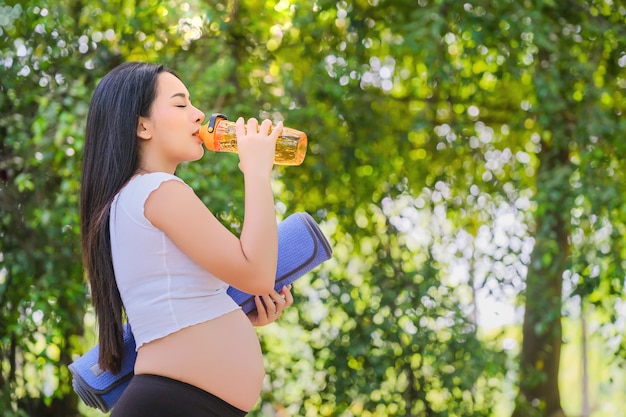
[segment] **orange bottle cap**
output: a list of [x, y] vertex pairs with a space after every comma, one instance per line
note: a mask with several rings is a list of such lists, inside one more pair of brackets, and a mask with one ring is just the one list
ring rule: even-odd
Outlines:
[[218, 123], [222, 120], [227, 120], [227, 116], [219, 113], [213, 113], [210, 118], [208, 123], [202, 126], [199, 131], [199, 136], [203, 141], [207, 149], [214, 151], [219, 149], [219, 144], [215, 138], [215, 130]]

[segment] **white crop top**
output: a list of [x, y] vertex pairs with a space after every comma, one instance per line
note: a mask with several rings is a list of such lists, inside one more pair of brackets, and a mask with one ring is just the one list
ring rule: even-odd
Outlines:
[[185, 327], [206, 321], [240, 308], [226, 292], [228, 285], [202, 268], [183, 253], [162, 231], [151, 224], [144, 214], [144, 206], [148, 196], [164, 182], [172, 180], [183, 182], [180, 178], [170, 174], [159, 172], [136, 176], [116, 195], [111, 205], [110, 232], [113, 265], [118, 287], [138, 349], [144, 344], [177, 331]]

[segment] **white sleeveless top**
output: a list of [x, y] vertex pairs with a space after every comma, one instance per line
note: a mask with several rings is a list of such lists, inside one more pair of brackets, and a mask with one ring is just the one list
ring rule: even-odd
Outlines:
[[226, 292], [228, 285], [202, 268], [188, 257], [159, 229], [153, 226], [144, 215], [144, 206], [148, 196], [164, 182], [172, 180], [183, 182], [180, 178], [167, 173], [157, 172], [135, 177], [116, 195], [111, 205], [110, 232], [113, 265], [118, 288], [138, 349], [144, 344], [177, 331], [183, 328], [209, 320], [240, 308]]

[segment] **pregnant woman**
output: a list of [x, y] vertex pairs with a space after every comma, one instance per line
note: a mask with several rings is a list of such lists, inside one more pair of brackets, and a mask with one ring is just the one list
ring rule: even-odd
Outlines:
[[[239, 153], [239, 167], [244, 179], [245, 203], [243, 224], [240, 236], [236, 236], [223, 226], [186, 183], [174, 174], [179, 163], [201, 159], [204, 151], [198, 132], [205, 115], [192, 105], [189, 92], [177, 75], [160, 65], [133, 62], [120, 65], [105, 76], [94, 91], [88, 114], [82, 168], [81, 205], [81, 229], [83, 256], [98, 324], [100, 350], [99, 367], [115, 372], [120, 369], [123, 349], [122, 329], [125, 318], [131, 324], [137, 347], [136, 374], [113, 410], [112, 417], [161, 416], [212, 417], [244, 416], [258, 401], [265, 372], [260, 344], [253, 326], [266, 325], [276, 320], [293, 299], [289, 287], [277, 292], [273, 290], [277, 260], [277, 226], [271, 178], [276, 140], [282, 129], [281, 122], [270, 131], [271, 122], [239, 119], [236, 124]], [[229, 285], [256, 296], [256, 310], [246, 315], [225, 292]]]

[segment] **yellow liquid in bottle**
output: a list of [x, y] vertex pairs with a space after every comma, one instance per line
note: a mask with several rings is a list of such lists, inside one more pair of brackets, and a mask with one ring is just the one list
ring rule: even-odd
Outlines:
[[[282, 134], [278, 137], [276, 144], [276, 151], [274, 160], [275, 164], [282, 165], [289, 165], [294, 166], [302, 163], [306, 155], [308, 141], [305, 133], [301, 131], [283, 126]], [[205, 124], [200, 130], [200, 136], [203, 140], [207, 148], [219, 152], [229, 152], [238, 153], [235, 126], [235, 122], [222, 119], [217, 122], [215, 128], [214, 133], [209, 133]]]

